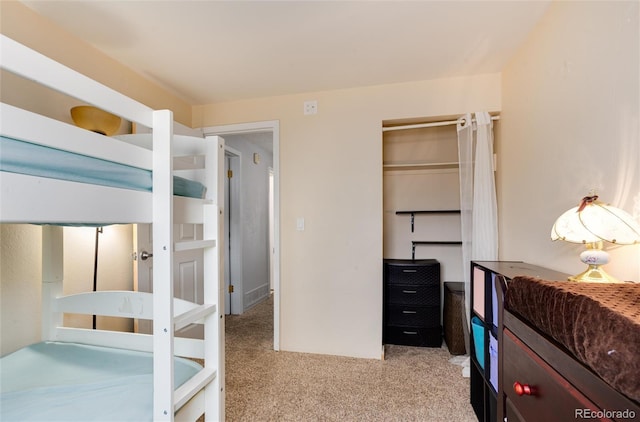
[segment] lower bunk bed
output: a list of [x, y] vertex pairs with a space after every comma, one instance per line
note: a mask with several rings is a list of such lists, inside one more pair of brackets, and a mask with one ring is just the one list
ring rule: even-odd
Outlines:
[[640, 347], [640, 284], [632, 283], [610, 284], [581, 283], [545, 280], [529, 277], [514, 277], [508, 284], [498, 283], [499, 297], [504, 296], [504, 302], [500, 301], [499, 356], [498, 419], [512, 421], [533, 421], [540, 420], [555, 421], [578, 420], [624, 421], [640, 419], [640, 365], [636, 354]]
[[[223, 366], [219, 360], [223, 359], [219, 312], [218, 306], [205, 298], [205, 305], [173, 297], [169, 306], [157, 312], [158, 293], [112, 290], [94, 291], [63, 295], [63, 226], [43, 225], [42, 230], [42, 342], [27, 346], [0, 358], [0, 421], [113, 421], [198, 420], [204, 414], [208, 420], [224, 420]], [[172, 331], [160, 325], [152, 334], [64, 326], [64, 316], [69, 314], [102, 316], [159, 322], [158, 314], [164, 315], [167, 311], [172, 313], [169, 325]], [[177, 338], [173, 332], [194, 324], [204, 324], [204, 338]], [[205, 288], [209, 296], [218, 290], [216, 285]], [[166, 353], [171, 358], [169, 362], [164, 359]], [[157, 399], [165, 393], [169, 398]]]
[[[222, 181], [224, 141], [220, 138], [179, 137], [174, 135], [172, 111], [154, 110], [103, 85], [1, 34], [0, 68], [150, 129], [152, 135], [113, 137], [102, 135], [8, 104], [0, 104], [0, 223], [42, 225], [42, 310], [41, 342], [23, 347], [3, 357], [0, 363], [0, 420], [119, 420], [142, 421], [196, 420], [204, 414], [207, 420], [224, 420], [224, 315], [221, 277], [222, 261], [219, 232], [222, 225]], [[151, 223], [153, 250], [153, 293], [112, 290], [63, 295], [64, 274], [63, 225], [97, 225]], [[174, 263], [178, 254], [184, 251], [202, 253], [204, 291], [198, 304], [174, 298]], [[153, 321], [153, 334], [65, 327], [64, 314], [81, 314]], [[200, 225], [200, 238], [188, 240], [175, 239], [173, 232], [183, 225]], [[203, 338], [196, 339], [176, 337], [175, 332], [194, 324], [203, 325]], [[124, 170], [125, 177], [113, 182], [113, 176]]]
[[[153, 412], [153, 353], [65, 342], [42, 342], [21, 349], [0, 359], [2, 368], [0, 382], [0, 419], [4, 421], [151, 421]], [[178, 388], [203, 368], [197, 362], [183, 358], [174, 358], [174, 388]]]

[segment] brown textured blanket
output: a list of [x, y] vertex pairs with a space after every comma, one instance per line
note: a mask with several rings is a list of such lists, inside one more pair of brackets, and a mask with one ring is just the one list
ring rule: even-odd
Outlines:
[[528, 277], [515, 277], [508, 285], [505, 300], [505, 308], [519, 315], [532, 325], [564, 346], [580, 361], [589, 367], [612, 387], [636, 401], [640, 401], [640, 284], [632, 283], [612, 284], [580, 283], [564, 281], [546, 281]]

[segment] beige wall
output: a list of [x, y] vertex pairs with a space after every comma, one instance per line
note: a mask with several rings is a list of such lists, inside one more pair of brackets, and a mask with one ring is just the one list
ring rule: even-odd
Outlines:
[[[42, 230], [40, 226], [16, 224], [0, 224], [0, 356], [41, 340], [41, 311], [42, 267], [41, 263], [42, 251]], [[132, 225], [113, 225], [105, 227], [100, 237], [98, 275], [98, 290], [131, 290], [133, 286], [132, 263]], [[95, 228], [64, 227], [64, 294], [73, 294], [92, 290], [93, 278]], [[98, 317], [98, 328], [112, 330], [129, 331], [133, 330], [133, 321], [129, 319]], [[65, 325], [83, 328], [92, 328], [92, 316], [68, 315], [65, 319]]]
[[21, 347], [37, 342], [41, 340], [41, 291], [42, 269], [41, 261], [42, 255], [42, 231], [39, 226], [27, 225], [0, 224], [0, 357]]
[[[545, 16], [503, 72], [503, 107], [498, 177], [500, 209], [500, 258], [523, 260], [571, 273], [581, 272], [585, 266], [577, 259], [582, 246], [550, 241], [550, 229], [556, 217], [579, 202], [590, 190], [595, 189], [603, 201], [619, 206], [640, 219], [639, 46], [639, 2], [553, 2]], [[607, 267], [610, 273], [619, 278], [640, 281], [640, 245], [611, 250], [612, 261]]]
[[[468, 111], [500, 109], [500, 74], [467, 77], [277, 97], [194, 107], [194, 127], [269, 120], [280, 120], [281, 289], [281, 348], [285, 350], [375, 358], [380, 358], [382, 338], [382, 121], [403, 118], [454, 115]], [[318, 115], [303, 116], [303, 102], [312, 99], [318, 100]], [[296, 231], [297, 217], [305, 217], [305, 231]]]
[[[133, 225], [111, 225], [103, 227], [103, 232], [99, 235], [98, 258], [97, 290], [133, 290], [133, 263], [132, 259]], [[67, 295], [90, 291], [92, 290], [93, 282], [95, 243], [95, 227], [64, 227], [64, 280], [63, 293]], [[133, 331], [133, 319], [105, 317], [99, 316], [97, 320], [97, 326], [101, 329], [119, 331]], [[64, 325], [73, 327], [88, 328], [92, 327], [92, 317], [88, 315], [65, 315]]]
[[[154, 109], [169, 109], [173, 111], [175, 120], [188, 126], [191, 121], [191, 105], [128, 68], [110, 58], [83, 41], [75, 37], [16, 1], [0, 1], [0, 32], [5, 35], [29, 47], [138, 101]], [[7, 81], [3, 81], [2, 94], [22, 103], [16, 106], [29, 105], [32, 110], [60, 120], [70, 122], [67, 107], [53, 106], [53, 100], [58, 100], [59, 93], [36, 92], [42, 101], [36, 101], [31, 98], [18, 98], [10, 92], [14, 77]], [[44, 103], [51, 107], [43, 107]]]

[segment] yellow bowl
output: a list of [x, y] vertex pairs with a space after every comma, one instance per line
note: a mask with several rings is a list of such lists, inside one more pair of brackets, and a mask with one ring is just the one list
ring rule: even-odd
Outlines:
[[119, 129], [121, 122], [121, 118], [117, 116], [92, 106], [78, 106], [71, 108], [70, 113], [75, 124], [79, 127], [98, 133], [109, 136], [113, 135]]

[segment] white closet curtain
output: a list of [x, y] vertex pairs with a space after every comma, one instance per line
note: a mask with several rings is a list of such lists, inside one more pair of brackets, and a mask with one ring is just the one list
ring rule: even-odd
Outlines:
[[459, 118], [457, 124], [460, 185], [460, 198], [463, 272], [465, 289], [465, 297], [466, 315], [470, 315], [470, 261], [475, 260], [498, 260], [498, 241], [497, 206], [493, 165], [493, 130], [491, 116], [486, 112], [476, 112], [474, 124], [470, 112]]

